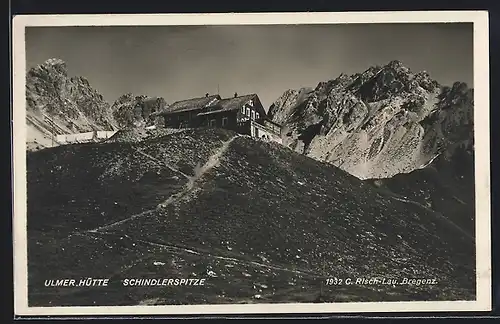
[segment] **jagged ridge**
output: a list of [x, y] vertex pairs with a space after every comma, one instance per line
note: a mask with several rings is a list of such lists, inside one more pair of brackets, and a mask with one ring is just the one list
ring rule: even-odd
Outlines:
[[296, 90], [288, 90], [270, 107], [269, 114], [273, 120], [285, 126], [284, 143], [296, 151], [333, 164], [360, 178], [386, 178], [401, 173], [407, 173], [419, 168], [443, 152], [462, 145], [472, 151], [473, 109], [473, 90], [468, 88], [465, 83], [457, 82], [451, 87], [442, 86], [425, 71], [414, 73], [399, 61], [392, 61], [382, 67], [371, 67], [362, 73], [350, 75], [342, 74], [336, 79], [319, 83], [313, 91]]
[[117, 123], [121, 129], [127, 128], [140, 127], [157, 124], [161, 127], [162, 118], [157, 118], [155, 113], [163, 110], [167, 105], [167, 104], [164, 98], [160, 97], [151, 98], [143, 95], [135, 96], [129, 93], [123, 95], [115, 101], [111, 108], [113, 116]]
[[97, 130], [113, 130], [116, 126], [108, 104], [100, 93], [92, 87], [87, 79], [81, 76], [68, 76], [66, 64], [63, 60], [52, 58], [42, 64], [29, 70], [26, 77], [26, 119], [28, 130], [27, 144], [29, 149], [35, 149], [50, 146], [53, 135], [87, 132]]

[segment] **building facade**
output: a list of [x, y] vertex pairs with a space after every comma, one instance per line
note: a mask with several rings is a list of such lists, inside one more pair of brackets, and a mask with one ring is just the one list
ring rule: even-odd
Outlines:
[[160, 114], [164, 119], [164, 123], [165, 127], [174, 128], [185, 128], [216, 127], [229, 129], [239, 133], [248, 135], [252, 135], [252, 123], [263, 123], [266, 119], [266, 113], [258, 96], [254, 94], [240, 96], [236, 95], [231, 98], [226, 98], [222, 99], [219, 95], [214, 95], [175, 102]]
[[277, 142], [282, 144], [282, 129], [280, 125], [271, 121], [267, 119], [260, 121], [251, 121], [251, 136], [257, 138], [265, 140], [269, 140]]
[[267, 115], [258, 96], [254, 94], [239, 96], [236, 94], [231, 98], [222, 98], [218, 95], [207, 95], [204, 97], [196, 98], [175, 102], [157, 115], [160, 118], [164, 119], [164, 126], [168, 128], [204, 128], [215, 127], [227, 129], [256, 138], [282, 143], [282, 126], [268, 119]]
[[201, 127], [201, 122], [197, 115], [202, 112], [208, 109], [222, 98], [218, 95], [207, 96], [204, 97], [196, 98], [175, 102], [166, 109], [158, 114], [160, 116], [164, 118], [164, 126], [168, 128], [194, 128]]

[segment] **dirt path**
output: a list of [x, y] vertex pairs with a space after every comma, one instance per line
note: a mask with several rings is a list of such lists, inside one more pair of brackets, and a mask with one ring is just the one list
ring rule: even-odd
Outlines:
[[185, 248], [171, 245], [152, 242], [144, 240], [137, 239], [136, 242], [163, 248], [172, 252], [183, 252], [207, 257], [231, 262], [243, 265], [262, 268], [266, 268], [279, 271], [295, 273], [306, 277], [315, 279], [318, 278], [322, 278], [323, 276], [303, 270], [291, 269], [270, 264], [266, 264], [254, 261], [238, 259], [236, 258], [217, 255], [210, 253], [203, 253], [202, 251], [198, 251], [192, 248]]
[[218, 165], [222, 156], [227, 150], [232, 142], [241, 135], [235, 135], [234, 137], [222, 143], [222, 145], [210, 156], [205, 164], [200, 167], [196, 167], [194, 170], [194, 176], [190, 176], [155, 158], [143, 152], [136, 150], [135, 151], [167, 167], [173, 171], [181, 174], [188, 179], [188, 181], [184, 188], [179, 192], [171, 196], [165, 201], [159, 204], [156, 208], [150, 209], [121, 220], [86, 231], [87, 232], [93, 233], [113, 227], [149, 214], [160, 208], [164, 208], [169, 205], [184, 198], [194, 187], [196, 183], [196, 181], [203, 177], [203, 175]]
[[180, 174], [186, 178], [189, 179], [192, 177], [188, 175], [177, 169], [171, 165], [165, 162], [163, 162], [152, 156], [146, 153], [145, 153], [138, 149], [134, 149], [134, 151], [140, 154], [161, 165], [166, 167], [172, 171]]
[[221, 157], [227, 150], [232, 142], [241, 135], [237, 135], [222, 143], [222, 145], [209, 157], [207, 161], [204, 165], [195, 167], [194, 172], [194, 176], [188, 176], [188, 181], [183, 190], [171, 196], [166, 200], [158, 205], [158, 208], [164, 208], [169, 205], [184, 198], [188, 193], [192, 191], [195, 186], [196, 182], [204, 176], [208, 172], [215, 167], [219, 165]]
[[93, 233], [119, 225], [137, 218], [142, 217], [153, 212], [156, 209], [150, 209], [143, 212], [136, 214], [133, 215], [125, 219], [118, 221], [93, 229], [87, 231], [85, 232]]

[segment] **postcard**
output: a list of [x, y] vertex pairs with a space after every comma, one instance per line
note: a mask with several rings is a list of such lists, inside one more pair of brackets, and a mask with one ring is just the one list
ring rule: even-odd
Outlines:
[[480, 11], [423, 11], [413, 12], [275, 13], [15, 16], [13, 20], [13, 148], [14, 207], [13, 212], [15, 315], [127, 315], [412, 312], [491, 310], [488, 13]]

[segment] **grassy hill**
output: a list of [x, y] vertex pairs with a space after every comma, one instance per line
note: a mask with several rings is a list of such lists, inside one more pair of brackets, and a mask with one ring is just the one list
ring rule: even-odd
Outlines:
[[[28, 153], [28, 248], [29, 302], [30, 306], [172, 304], [343, 301], [438, 300], [475, 299], [474, 242], [470, 236], [441, 215], [420, 205], [402, 200], [331, 165], [314, 160], [274, 143], [263, 142], [220, 129], [190, 130], [140, 142], [69, 145]], [[436, 285], [356, 285], [324, 286], [325, 279], [334, 278], [437, 278]], [[123, 287], [121, 280], [127, 278], [206, 278], [205, 286]], [[44, 279], [87, 278], [110, 278], [109, 287], [44, 287]]]

